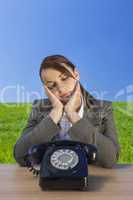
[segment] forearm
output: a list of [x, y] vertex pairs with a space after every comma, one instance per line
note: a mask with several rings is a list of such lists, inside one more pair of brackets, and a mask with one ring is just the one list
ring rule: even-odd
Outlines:
[[82, 118], [69, 129], [69, 134], [72, 140], [80, 141], [81, 142], [85, 143], [96, 144], [98, 148], [98, 163], [104, 167], [112, 167], [112, 165], [116, 162], [119, 150], [119, 146], [112, 141], [111, 138], [108, 137], [99, 132], [97, 128], [92, 125], [93, 124], [89, 122], [87, 118]]
[[112, 139], [100, 133], [96, 133], [96, 138], [97, 142], [96, 142], [98, 149], [98, 159], [97, 163], [99, 166], [99, 164], [103, 166], [103, 167], [112, 168], [113, 166], [117, 161], [119, 157], [119, 151], [120, 149], [119, 144], [115, 143]]
[[59, 127], [54, 123], [50, 116], [44, 118], [40, 123], [35, 126], [36, 127], [26, 129], [22, 134], [23, 135], [19, 138], [14, 147], [14, 156], [16, 160], [20, 165], [24, 166], [25, 164], [24, 160], [24, 156], [27, 152], [30, 146], [34, 144], [38, 144], [46, 142], [51, 140], [52, 137], [59, 131]]
[[58, 123], [62, 116], [62, 112], [63, 112], [62, 108], [56, 108], [52, 109], [52, 110], [49, 114], [49, 115], [55, 124], [57, 124]]

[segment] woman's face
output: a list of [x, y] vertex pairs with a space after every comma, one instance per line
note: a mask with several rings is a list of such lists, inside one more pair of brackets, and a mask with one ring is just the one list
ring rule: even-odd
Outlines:
[[65, 104], [69, 99], [71, 97], [73, 90], [74, 92], [76, 82], [79, 78], [79, 74], [76, 68], [75, 68], [74, 72], [71, 68], [69, 71], [71, 72], [71, 76], [69, 73], [59, 71], [59, 70], [51, 68], [49, 68], [42, 70], [41, 75], [41, 76], [44, 83], [50, 90], [61, 102]]

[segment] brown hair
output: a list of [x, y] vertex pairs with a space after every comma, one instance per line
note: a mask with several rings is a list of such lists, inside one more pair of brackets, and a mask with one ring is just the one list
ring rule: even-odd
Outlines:
[[67, 65], [70, 69], [74, 70], [76, 66], [67, 58], [65, 56], [59, 55], [52, 55], [45, 57], [42, 62], [40, 67], [39, 74], [42, 81], [41, 74], [42, 70], [43, 70], [47, 68], [52, 68], [60, 70], [58, 71], [64, 72], [64, 71], [68, 73], [69, 73], [62, 65], [63, 63]]

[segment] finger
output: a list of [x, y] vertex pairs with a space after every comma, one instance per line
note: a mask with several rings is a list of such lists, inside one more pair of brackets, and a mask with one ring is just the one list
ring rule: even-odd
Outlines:
[[77, 83], [78, 85], [77, 81], [76, 81], [72, 94], [70, 98], [71, 99], [73, 99], [77, 94], [76, 89], [77, 91]]
[[56, 99], [56, 96], [49, 90], [47, 86], [45, 86], [45, 91], [50, 100], [53, 102], [54, 99]]
[[50, 93], [48, 88], [45, 86], [44, 85], [45, 91], [45, 92], [49, 98]]
[[45, 85], [44, 84], [44, 88], [50, 92], [49, 88]]
[[49, 98], [53, 105], [57, 102], [60, 103], [58, 102], [62, 103], [61, 102], [50, 90], [51, 89], [47, 89], [49, 88], [45, 85], [45, 90], [46, 88], [47, 95]]
[[53, 96], [53, 94], [45, 84], [45, 87], [44, 85], [45, 89], [48, 94]]

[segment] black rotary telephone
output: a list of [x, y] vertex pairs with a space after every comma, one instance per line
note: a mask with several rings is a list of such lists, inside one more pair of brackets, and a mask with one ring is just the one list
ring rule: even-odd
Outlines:
[[69, 140], [62, 140], [58, 141], [50, 142], [34, 145], [29, 148], [28, 153], [25, 159], [25, 160], [30, 171], [32, 171], [34, 175], [40, 175], [39, 184], [42, 190], [53, 189], [73, 189], [86, 190], [88, 186], [88, 164], [90, 164], [96, 162], [97, 158], [97, 149], [96, 145], [92, 144], [85, 144], [80, 142]]

